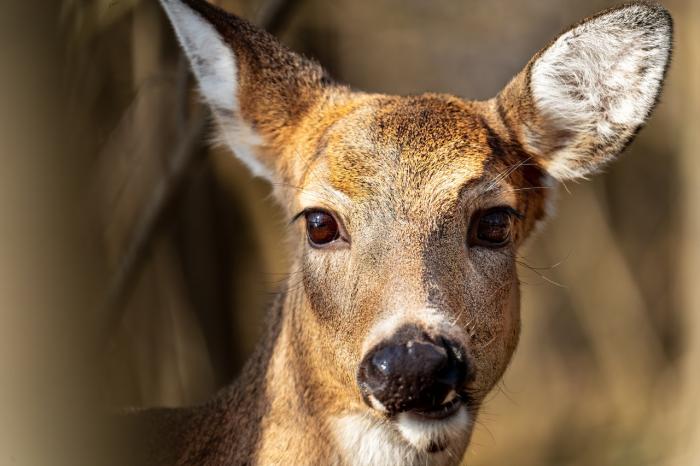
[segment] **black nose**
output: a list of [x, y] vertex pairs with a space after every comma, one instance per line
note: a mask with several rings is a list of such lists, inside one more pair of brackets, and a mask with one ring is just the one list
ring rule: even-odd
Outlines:
[[463, 352], [458, 346], [443, 338], [433, 339], [414, 326], [405, 326], [398, 331], [388, 340], [384, 341], [368, 352], [362, 361], [358, 373], [358, 382], [366, 402], [371, 405], [370, 395], [382, 404], [390, 414], [412, 410], [429, 412], [438, 408], [453, 389], [458, 392], [463, 388], [468, 376], [468, 366]]

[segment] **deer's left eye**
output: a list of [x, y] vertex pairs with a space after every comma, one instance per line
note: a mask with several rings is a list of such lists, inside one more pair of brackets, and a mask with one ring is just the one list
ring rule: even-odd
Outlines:
[[511, 240], [514, 218], [521, 216], [510, 207], [498, 207], [481, 212], [476, 213], [472, 220], [472, 224], [470, 228], [469, 242], [470, 246], [482, 246], [490, 248], [498, 248], [506, 246]]
[[311, 245], [317, 247], [328, 244], [340, 238], [340, 229], [338, 223], [332, 214], [326, 211], [320, 210], [310, 210], [305, 213], [307, 232], [307, 236]]

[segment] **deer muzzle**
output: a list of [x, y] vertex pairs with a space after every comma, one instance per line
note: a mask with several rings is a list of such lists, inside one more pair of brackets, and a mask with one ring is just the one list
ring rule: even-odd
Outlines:
[[431, 419], [442, 419], [455, 413], [460, 407], [465, 384], [471, 379], [470, 368], [463, 349], [457, 344], [443, 337], [432, 337], [415, 326], [409, 325], [399, 329], [390, 337], [370, 349], [364, 357], [359, 367], [357, 379], [364, 400], [369, 406], [384, 412], [391, 416], [409, 411]]

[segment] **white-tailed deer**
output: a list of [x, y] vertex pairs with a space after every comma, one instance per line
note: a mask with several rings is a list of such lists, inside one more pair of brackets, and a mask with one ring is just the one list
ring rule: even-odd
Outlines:
[[271, 464], [411, 465], [460, 463], [482, 401], [503, 374], [516, 347], [520, 330], [519, 287], [514, 258], [517, 250], [546, 214], [551, 188], [557, 181], [586, 177], [619, 154], [641, 128], [657, 101], [671, 53], [672, 21], [666, 9], [653, 3], [634, 3], [602, 12], [576, 25], [541, 50], [495, 99], [476, 102], [437, 93], [403, 97], [357, 92], [332, 80], [319, 65], [290, 51], [262, 30], [201, 0], [160, 0], [190, 61], [204, 98], [211, 108], [221, 140], [256, 174], [271, 181], [276, 197], [294, 222], [294, 263], [303, 273], [303, 286], [288, 289], [271, 310], [267, 332], [237, 382], [201, 408], [152, 412], [154, 438], [151, 463], [190, 465]]

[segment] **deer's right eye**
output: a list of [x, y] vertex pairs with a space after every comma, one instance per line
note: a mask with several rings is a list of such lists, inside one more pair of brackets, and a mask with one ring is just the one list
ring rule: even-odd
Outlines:
[[333, 242], [340, 238], [340, 229], [338, 224], [333, 215], [326, 211], [320, 210], [310, 210], [305, 213], [307, 236], [311, 246], [320, 247]]
[[490, 209], [482, 212], [478, 212], [473, 220], [469, 240], [470, 246], [480, 246], [495, 249], [506, 246], [511, 240], [511, 231], [513, 227], [513, 222], [515, 218], [522, 218], [522, 214], [509, 207], [505, 206]]

